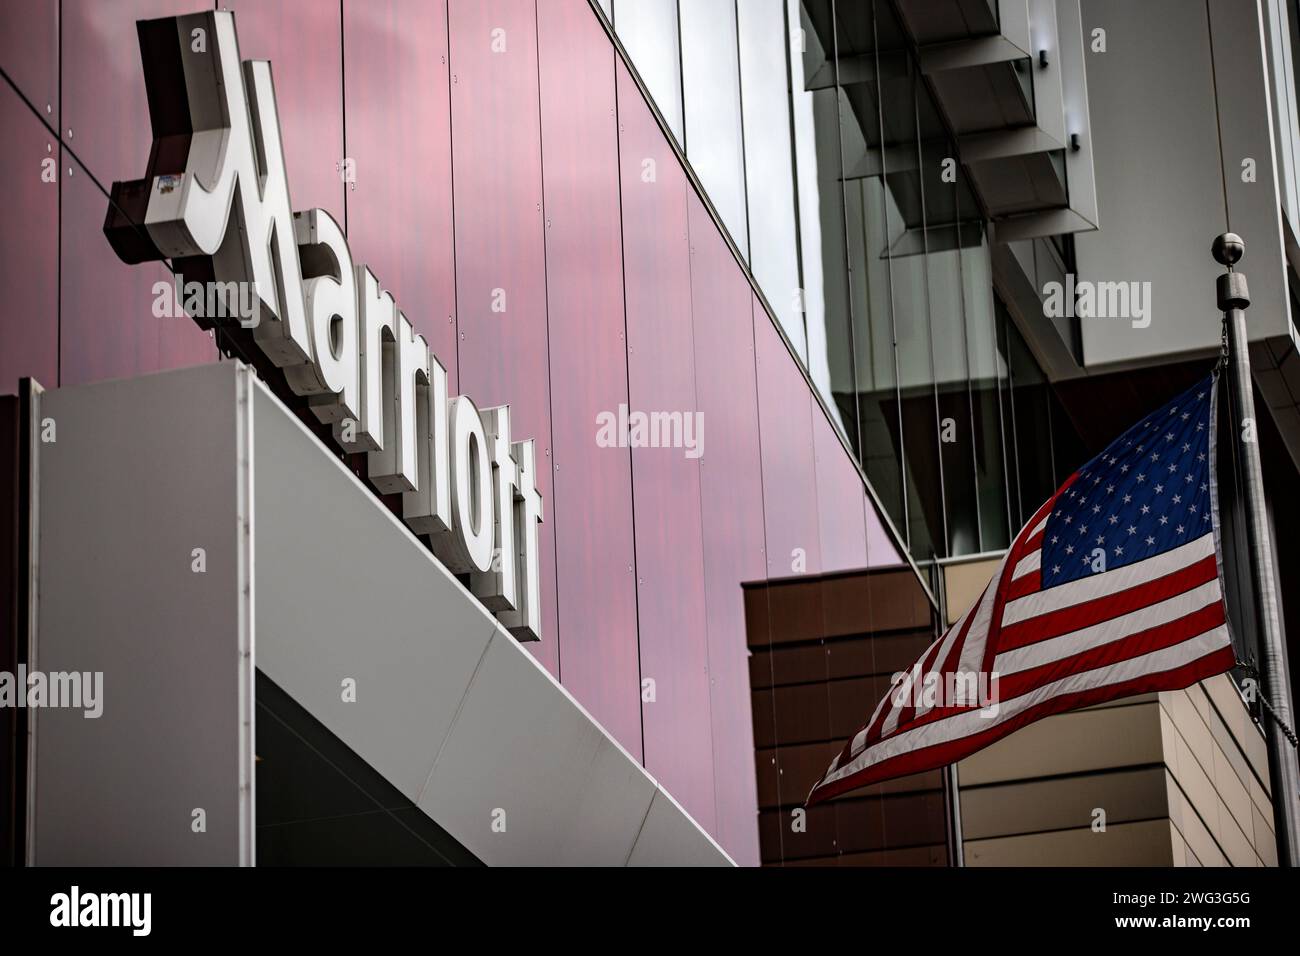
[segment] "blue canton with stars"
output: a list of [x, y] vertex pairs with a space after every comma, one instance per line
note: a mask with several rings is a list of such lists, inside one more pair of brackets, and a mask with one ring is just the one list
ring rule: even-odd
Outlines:
[[1075, 481], [1057, 499], [1045, 526], [1041, 559], [1041, 585], [1044, 589], [1091, 575], [1101, 567], [1096, 550], [1105, 550], [1104, 570], [1113, 570], [1173, 549], [1213, 531], [1210, 486], [1210, 436], [1215, 382], [1212, 375], [1139, 422], [1081, 469]]

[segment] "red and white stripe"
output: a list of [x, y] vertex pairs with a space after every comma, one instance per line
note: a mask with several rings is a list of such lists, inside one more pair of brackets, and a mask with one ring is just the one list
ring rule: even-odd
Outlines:
[[[1212, 532], [1142, 561], [1041, 590], [1041, 545], [1050, 511], [1073, 477], [1040, 509], [1020, 533], [979, 600], [929, 648], [878, 705], [870, 720], [847, 744], [809, 795], [810, 805], [877, 781], [925, 771], [954, 762], [1042, 717], [1135, 694], [1181, 688], [1231, 668], [1236, 662], [1227, 629]], [[913, 706], [913, 690], [933, 673], [943, 689], [950, 674], [996, 676], [995, 709], [970, 705]]]

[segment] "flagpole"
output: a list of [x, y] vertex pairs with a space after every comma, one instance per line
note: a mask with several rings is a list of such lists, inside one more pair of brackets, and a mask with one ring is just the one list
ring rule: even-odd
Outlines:
[[1244, 243], [1236, 233], [1225, 233], [1216, 238], [1212, 247], [1212, 256], [1229, 270], [1217, 279], [1217, 304], [1223, 314], [1228, 350], [1228, 381], [1239, 422], [1232, 427], [1232, 440], [1238, 443], [1244, 474], [1242, 492], [1246, 518], [1247, 547], [1258, 617], [1262, 688], [1268, 717], [1266, 721], [1270, 758], [1270, 773], [1279, 861], [1283, 866], [1300, 867], [1300, 788], [1296, 751], [1282, 730], [1295, 727], [1274, 573], [1272, 544], [1255, 426], [1248, 429], [1243, 421], [1256, 422], [1245, 317], [1250, 301], [1245, 274], [1234, 271], [1234, 265], [1244, 256]]

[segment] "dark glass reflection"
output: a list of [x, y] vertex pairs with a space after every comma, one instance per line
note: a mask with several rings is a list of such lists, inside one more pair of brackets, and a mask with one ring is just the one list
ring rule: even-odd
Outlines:
[[1056, 487], [1052, 449], [1052, 432], [1050, 414], [1050, 387], [1033, 358], [1023, 337], [999, 301], [1002, 339], [1009, 373], [1006, 393], [1009, 401], [1012, 439], [1017, 467], [1016, 471], [1017, 505], [1015, 516], [1017, 528], [1024, 525], [1039, 506], [1051, 496]]

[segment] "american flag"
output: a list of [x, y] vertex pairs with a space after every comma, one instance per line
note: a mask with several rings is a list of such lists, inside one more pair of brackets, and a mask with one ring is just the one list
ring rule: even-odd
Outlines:
[[1233, 667], [1236, 660], [1228, 632], [1218, 564], [1216, 496], [1213, 465], [1216, 378], [1213, 374], [1138, 423], [1069, 478], [1020, 531], [980, 599], [897, 680], [864, 727], [840, 751], [808, 797], [809, 806], [870, 783], [932, 769], [964, 758], [1019, 728], [1049, 715], [1136, 694], [1181, 688]]

